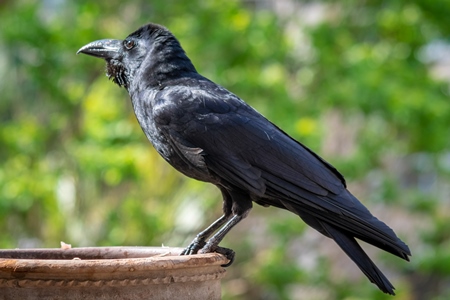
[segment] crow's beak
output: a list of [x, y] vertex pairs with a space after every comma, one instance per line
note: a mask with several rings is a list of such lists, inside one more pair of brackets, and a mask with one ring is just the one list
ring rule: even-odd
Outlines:
[[84, 46], [77, 51], [77, 54], [82, 53], [96, 57], [107, 59], [111, 59], [116, 57], [119, 53], [121, 48], [122, 42], [121, 40], [105, 39], [104, 40], [100, 40], [92, 42]]

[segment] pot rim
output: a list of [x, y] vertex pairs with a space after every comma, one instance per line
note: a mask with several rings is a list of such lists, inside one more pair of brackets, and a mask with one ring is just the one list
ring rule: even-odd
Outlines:
[[103, 272], [138, 271], [145, 271], [167, 269], [195, 268], [199, 267], [223, 265], [227, 263], [228, 259], [222, 255], [217, 253], [197, 254], [193, 255], [179, 256], [183, 248], [159, 247], [126, 247], [119, 246], [115, 247], [83, 247], [66, 249], [54, 248], [10, 249], [0, 250], [0, 274], [2, 271], [27, 272], [43, 272], [49, 269], [57, 273], [61, 273], [74, 271], [79, 272], [92, 272], [92, 269]]

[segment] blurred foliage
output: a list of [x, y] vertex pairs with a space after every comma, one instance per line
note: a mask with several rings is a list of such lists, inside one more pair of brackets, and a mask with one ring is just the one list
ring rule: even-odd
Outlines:
[[[177, 36], [200, 73], [233, 91], [293, 136], [324, 156], [346, 175], [351, 190], [377, 215], [393, 227], [411, 247], [414, 256], [409, 264], [367, 248], [396, 286], [399, 299], [448, 299], [450, 295], [450, 129], [449, 76], [442, 76], [443, 63], [433, 45], [445, 45], [449, 56], [450, 1], [375, 1], [173, 1], [116, 1], [19, 0], [0, 2], [0, 229], [0, 247], [58, 247], [60, 240], [79, 246], [122, 245], [187, 245], [198, 231], [221, 214], [220, 195], [214, 187], [185, 178], [170, 168], [153, 150], [136, 122], [126, 91], [115, 86], [104, 76], [104, 61], [74, 55], [80, 47], [93, 40], [105, 38], [122, 38], [149, 21], [165, 25]], [[255, 207], [251, 215], [226, 238], [223, 244], [237, 251], [237, 262], [229, 268], [223, 289], [224, 299], [386, 299], [332, 243], [306, 227], [297, 217], [285, 212]]]

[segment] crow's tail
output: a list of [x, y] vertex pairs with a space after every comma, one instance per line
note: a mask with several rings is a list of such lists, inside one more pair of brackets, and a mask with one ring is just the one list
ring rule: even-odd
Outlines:
[[321, 222], [322, 227], [328, 234], [340, 247], [356, 264], [361, 270], [369, 279], [373, 283], [378, 286], [381, 291], [388, 294], [395, 295], [393, 286], [385, 276], [372, 261], [353, 237], [347, 234], [336, 229], [331, 225], [324, 222]]

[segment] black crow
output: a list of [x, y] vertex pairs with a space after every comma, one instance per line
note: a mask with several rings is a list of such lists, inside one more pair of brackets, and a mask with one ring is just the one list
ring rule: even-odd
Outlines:
[[127, 88], [138, 121], [144, 132], [159, 154], [177, 170], [189, 177], [216, 185], [223, 195], [223, 215], [195, 238], [182, 254], [217, 252], [227, 255], [232, 263], [234, 251], [217, 246], [226, 234], [250, 212], [253, 202], [265, 206], [272, 206], [293, 212], [309, 225], [324, 235], [334, 240], [339, 246], [357, 265], [365, 275], [385, 293], [394, 294], [393, 286], [362, 249], [355, 239], [357, 238], [406, 260], [411, 254], [408, 246], [399, 239], [392, 229], [372, 215], [347, 189], [344, 177], [331, 165], [308, 148], [291, 137], [234, 94], [199, 74], [173, 34], [163, 26], [152, 24], [143, 26], [123, 40], [101, 40], [92, 42], [81, 48], [78, 52], [105, 59], [107, 64], [107, 74], [117, 85]]

